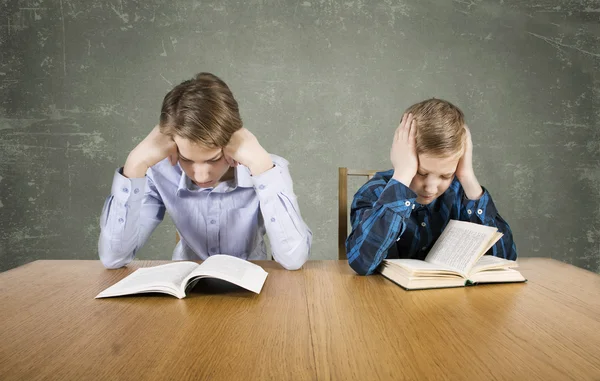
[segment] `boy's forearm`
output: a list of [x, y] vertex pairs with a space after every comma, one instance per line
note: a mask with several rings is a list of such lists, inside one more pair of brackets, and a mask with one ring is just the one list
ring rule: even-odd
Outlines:
[[127, 209], [118, 199], [111, 195], [102, 213], [101, 218], [102, 224], [98, 243], [99, 257], [103, 264], [108, 268], [116, 268], [124, 266], [132, 260], [135, 249], [136, 239], [131, 239], [132, 237], [137, 238], [137, 234], [132, 234], [132, 229], [138, 224], [140, 207], [136, 206], [133, 211]]
[[468, 199], [473, 200], [478, 200], [483, 194], [483, 189], [475, 176], [474, 175], [464, 179], [459, 179], [459, 180]]
[[369, 192], [356, 196], [353, 205], [352, 221], [353, 229], [346, 242], [346, 248], [349, 264], [359, 275], [366, 275], [371, 274], [387, 255], [389, 249], [396, 243], [396, 239], [405, 231], [405, 219], [409, 218], [417, 196], [411, 189], [396, 180], [391, 180], [382, 191], [378, 192], [376, 188]]
[[[265, 229], [269, 238], [274, 259], [284, 267], [289, 270], [294, 270], [298, 269], [305, 263], [308, 258], [312, 241], [312, 233], [301, 217], [295, 195], [288, 193], [285, 188], [278, 184], [271, 183], [265, 186], [271, 188], [278, 188], [277, 193], [271, 189], [268, 194], [259, 196], [260, 202], [260, 208], [265, 225]], [[259, 188], [258, 193], [263, 193]]]
[[[364, 211], [352, 221], [354, 227], [346, 242], [346, 251], [349, 264], [352, 269], [359, 275], [371, 275], [379, 265], [387, 256], [389, 249], [396, 243], [397, 237], [403, 232], [405, 224], [404, 220], [405, 216], [400, 215], [385, 206], [379, 206], [367, 213]], [[400, 217], [399, 231], [393, 227], [392, 221], [398, 217]], [[378, 212], [381, 208], [383, 212]]]
[[129, 178], [143, 178], [146, 174], [148, 168], [138, 156], [134, 150], [129, 154], [123, 169], [122, 175]]
[[273, 162], [270, 156], [267, 151], [263, 149], [262, 152], [258, 152], [258, 153], [247, 165], [251, 172], [252, 176], [257, 176], [273, 168], [274, 166]]
[[309, 255], [312, 241], [312, 233], [302, 219], [296, 197], [293, 191], [293, 184], [287, 166], [274, 166], [270, 154], [268, 158], [270, 166], [265, 172], [252, 177], [260, 204], [260, 208], [273, 253], [274, 259], [286, 269], [293, 270], [300, 268], [306, 261]]
[[[124, 266], [133, 259], [135, 251], [142, 246], [164, 215], [164, 204], [157, 202], [160, 198], [154, 188], [151, 181], [147, 178], [126, 178], [123, 174], [123, 170], [119, 169], [115, 172], [111, 189], [111, 193], [104, 206], [100, 219], [101, 231], [98, 244], [100, 258], [105, 266], [111, 268]], [[152, 203], [145, 203], [146, 188], [149, 188], [150, 200], [156, 200]], [[154, 218], [144, 218], [142, 214], [143, 209], [147, 215]]]

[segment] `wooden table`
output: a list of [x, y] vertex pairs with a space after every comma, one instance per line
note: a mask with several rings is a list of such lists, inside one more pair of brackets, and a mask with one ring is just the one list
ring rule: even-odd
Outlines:
[[408, 292], [379, 276], [361, 277], [355, 275], [345, 261], [310, 261], [301, 271], [288, 272], [271, 261], [257, 262], [270, 273], [260, 296], [235, 289], [225, 292], [219, 288], [206, 287], [182, 300], [169, 296], [137, 296], [96, 300], [94, 295], [139, 267], [165, 263], [141, 261], [119, 270], [105, 270], [99, 261], [38, 261], [0, 274], [0, 380], [172, 379], [177, 380], [303, 380], [441, 379], [474, 380], [600, 380], [600, 275], [549, 259], [521, 259], [521, 269], [529, 283]]

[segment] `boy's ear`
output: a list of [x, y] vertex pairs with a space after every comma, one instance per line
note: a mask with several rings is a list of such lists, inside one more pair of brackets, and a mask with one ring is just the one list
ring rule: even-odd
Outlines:
[[178, 154], [176, 153], [169, 155], [169, 160], [172, 166], [175, 166], [177, 163], [179, 159]]

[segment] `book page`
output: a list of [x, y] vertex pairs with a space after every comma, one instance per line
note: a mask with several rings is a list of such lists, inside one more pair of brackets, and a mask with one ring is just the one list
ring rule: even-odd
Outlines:
[[434, 264], [447, 266], [457, 271], [466, 276], [473, 265], [485, 252], [483, 251], [497, 231], [496, 227], [491, 227], [463, 221], [450, 220], [450, 221], [424, 261]]
[[450, 274], [442, 275], [438, 273], [429, 273], [429, 275], [424, 274], [416, 276], [414, 276], [397, 266], [381, 266], [379, 270], [383, 276], [395, 283], [408, 290], [417, 289], [442, 288], [449, 287], [459, 287], [464, 286], [466, 280], [462, 277], [455, 274], [453, 275]]
[[165, 292], [180, 297], [174, 294], [181, 289], [182, 282], [191, 272], [199, 266], [197, 263], [183, 261], [158, 266], [142, 268], [138, 269], [128, 276], [100, 293], [96, 298], [124, 295], [145, 292]]
[[526, 282], [526, 280], [520, 272], [516, 270], [512, 269], [496, 269], [498, 270], [481, 271], [483, 272], [476, 273], [469, 277], [469, 281], [472, 283], [498, 283], [521, 282]]
[[496, 242], [500, 240], [503, 236], [503, 233], [497, 232], [496, 232], [486, 246], [483, 251], [484, 255], [494, 246]]
[[509, 260], [502, 258], [489, 255], [484, 255], [477, 261], [471, 270], [469, 274], [474, 274], [478, 272], [489, 270], [506, 269], [519, 267], [516, 261]]
[[443, 274], [448, 273], [452, 273], [456, 274], [456, 271], [446, 266], [429, 263], [421, 260], [413, 259], [387, 259], [383, 261], [383, 266], [397, 266], [402, 268], [406, 271], [412, 274], [430, 273], [434, 274], [436, 273]]
[[192, 279], [198, 277], [210, 277], [224, 280], [256, 293], [260, 292], [268, 274], [259, 266], [245, 260], [235, 257], [227, 255], [213, 255], [206, 260], [185, 279], [186, 284]]

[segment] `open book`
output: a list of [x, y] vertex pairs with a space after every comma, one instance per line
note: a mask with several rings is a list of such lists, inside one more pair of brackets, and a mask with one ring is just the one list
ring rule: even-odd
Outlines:
[[450, 220], [448, 224], [434, 245], [424, 261], [412, 259], [388, 259], [383, 261], [378, 270], [382, 275], [408, 290], [453, 287], [486, 283], [525, 282], [525, 278], [514, 268], [518, 267], [517, 262], [496, 257], [483, 255], [503, 236], [496, 228], [463, 221]]
[[188, 261], [176, 262], [158, 266], [138, 269], [125, 278], [98, 294], [95, 298], [101, 298], [144, 293], [166, 293], [181, 299], [186, 296], [186, 291], [192, 288], [201, 278], [215, 278], [223, 280], [259, 294], [268, 274], [259, 266], [239, 258], [227, 255], [213, 255], [200, 264]]

